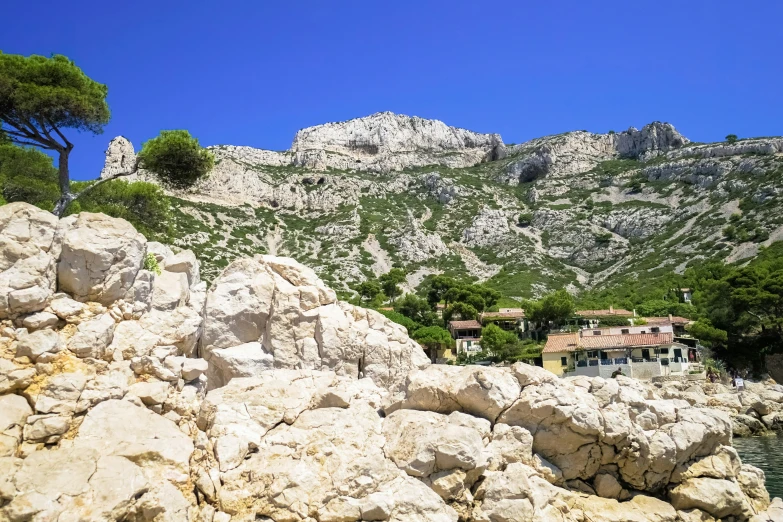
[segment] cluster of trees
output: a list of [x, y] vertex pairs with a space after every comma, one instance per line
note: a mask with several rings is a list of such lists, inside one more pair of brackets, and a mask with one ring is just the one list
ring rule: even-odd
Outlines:
[[[87, 183], [71, 183], [69, 161], [74, 145], [65, 135], [68, 129], [100, 135], [110, 119], [110, 111], [106, 100], [108, 87], [91, 79], [67, 57], [59, 55], [48, 57], [33, 55], [28, 57], [0, 52], [0, 179], [2, 196], [5, 201], [26, 201], [53, 212], [59, 216], [74, 211], [73, 201], [80, 199], [77, 209], [100, 211], [126, 218], [149, 233], [151, 220], [166, 218], [167, 204], [161, 190], [149, 184], [118, 183], [115, 178], [132, 174], [143, 168], [156, 173], [164, 185], [184, 189], [209, 171], [215, 162], [212, 154], [200, 147], [198, 141], [185, 130], [163, 131], [159, 136], [144, 143], [134, 166], [127, 172], [117, 174], [114, 178]], [[48, 155], [28, 147], [50, 152], [57, 157], [58, 167], [54, 167]]]
[[443, 321], [445, 325], [452, 320], [467, 320], [476, 319], [479, 313], [493, 309], [502, 296], [499, 292], [482, 284], [466, 283], [447, 276], [439, 275], [426, 280], [422, 290], [430, 306], [434, 309], [437, 304], [442, 302], [445, 307], [443, 311]]
[[778, 242], [761, 251], [760, 255], [746, 266], [732, 266], [717, 262], [691, 268], [684, 274], [695, 289], [693, 300], [696, 310], [697, 321], [691, 326], [690, 333], [712, 348], [715, 355], [735, 367], [750, 367], [759, 372], [765, 368], [765, 355], [783, 352], [783, 243]]
[[[411, 337], [428, 349], [442, 350], [454, 347], [454, 341], [446, 327], [451, 320], [475, 320], [481, 312], [497, 311], [497, 304], [501, 297], [499, 292], [484, 285], [461, 281], [451, 277], [440, 275], [427, 278], [421, 286], [418, 294], [408, 293], [402, 296], [401, 284], [405, 279], [405, 272], [399, 268], [395, 268], [376, 279], [363, 282], [354, 287], [359, 297], [356, 303], [375, 308], [388, 318], [406, 327]], [[489, 324], [482, 329], [482, 351], [470, 358], [461, 353], [459, 363], [491, 359], [497, 362], [533, 358], [540, 355], [541, 346], [534, 341], [522, 341], [515, 332], [506, 331], [494, 324]], [[540, 317], [559, 319], [560, 315], [568, 315], [568, 311], [563, 311], [561, 301], [562, 295], [558, 294], [532, 303]], [[443, 305], [442, 318], [437, 313], [438, 304]], [[393, 306], [392, 311], [383, 306], [388, 303]]]

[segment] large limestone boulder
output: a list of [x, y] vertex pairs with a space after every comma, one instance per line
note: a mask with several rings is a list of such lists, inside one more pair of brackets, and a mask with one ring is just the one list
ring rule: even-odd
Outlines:
[[58, 224], [57, 218], [50, 213], [26, 203], [17, 202], [0, 206], [0, 318], [42, 310], [48, 303], [55, 289], [56, 283], [55, 262], [57, 255], [55, 235]]
[[[260, 516], [278, 520], [304, 520], [315, 514], [317, 520], [457, 521], [457, 515], [436, 493], [421, 481], [409, 476], [384, 455], [384, 423], [377, 410], [386, 392], [367, 379], [357, 381], [334, 373], [305, 370], [272, 370], [254, 378], [235, 378], [226, 386], [208, 393], [199, 416], [199, 424], [214, 442], [216, 459], [220, 472], [218, 483], [207, 478], [218, 471], [207, 471], [197, 484], [215, 498], [220, 509], [241, 520]], [[451, 452], [443, 442], [444, 455], [464, 455], [455, 447]], [[466, 443], [458, 438], [448, 439], [463, 449]]]
[[462, 411], [494, 422], [500, 413], [511, 405], [519, 396], [521, 387], [516, 377], [506, 369], [477, 366], [460, 367], [456, 366], [432, 365], [420, 371], [409, 373], [405, 389], [407, 393], [401, 407], [409, 409], [417, 409], [449, 413], [455, 411]]
[[60, 289], [68, 293], [78, 301], [95, 301], [107, 305], [125, 297], [133, 286], [137, 274], [142, 267], [146, 249], [146, 239], [127, 221], [100, 214], [83, 212], [69, 224], [63, 234], [62, 249], [57, 271]]
[[697, 508], [719, 519], [735, 516], [747, 519], [754, 514], [738, 483], [733, 481], [703, 477], [699, 478], [689, 479], [674, 488], [670, 494], [672, 505], [677, 509], [683, 510]]
[[261, 354], [251, 357], [220, 353], [212, 360], [216, 351], [242, 345], [245, 352], [255, 343], [261, 343], [262, 353], [271, 356], [274, 368], [329, 370], [356, 378], [369, 377], [382, 387], [399, 393], [409, 371], [429, 366], [429, 362], [420, 346], [408, 338], [406, 330], [375, 312], [337, 301], [334, 292], [326, 287], [313, 271], [291, 259], [271, 256], [258, 256], [235, 261], [216, 279], [207, 294], [204, 315], [204, 330], [201, 340], [201, 355], [215, 367], [215, 374], [223, 375], [222, 380], [233, 375], [249, 375], [237, 365], [242, 357], [253, 367], [263, 367]]
[[158, 475], [176, 482], [186, 482], [189, 476], [190, 457], [194, 448], [192, 440], [171, 421], [144, 408], [139, 407], [128, 401], [109, 400], [100, 403], [89, 411], [81, 425], [73, 444], [82, 447], [89, 447], [105, 455], [121, 456], [136, 462], [144, 462], [145, 472], [153, 476]]

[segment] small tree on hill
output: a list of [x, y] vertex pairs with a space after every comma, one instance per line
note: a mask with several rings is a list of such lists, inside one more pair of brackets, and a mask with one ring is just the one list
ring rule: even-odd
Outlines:
[[539, 324], [540, 327], [547, 328], [549, 324], [560, 325], [573, 316], [575, 305], [573, 297], [565, 290], [558, 290], [537, 301], [528, 302], [525, 307], [527, 317], [532, 321]]
[[162, 181], [175, 188], [187, 188], [200, 178], [208, 173], [214, 165], [214, 156], [208, 151], [200, 146], [198, 140], [190, 135], [187, 130], [163, 130], [159, 136], [145, 142], [137, 158], [140, 167], [154, 172], [160, 176]]
[[730, 144], [737, 142], [738, 138], [736, 134], [730, 134], [725, 137], [726, 141]]
[[28, 57], [0, 52], [0, 134], [16, 143], [56, 152], [58, 157], [58, 181], [60, 197], [54, 208], [54, 214], [61, 215], [69, 202], [75, 198], [71, 191], [69, 164], [69, 157], [74, 145], [62, 133], [66, 128], [100, 134], [111, 117], [106, 99], [108, 88], [90, 78], [66, 56], [56, 55], [49, 58], [33, 55]]
[[481, 344], [482, 348], [495, 354], [501, 352], [506, 345], [512, 344], [517, 341], [517, 336], [511, 332], [506, 331], [494, 324], [491, 323], [482, 329]]
[[409, 293], [395, 303], [394, 307], [396, 311], [408, 317], [421, 324], [426, 325], [432, 324], [435, 315], [432, 311], [427, 301], [413, 294]]
[[427, 349], [444, 350], [454, 346], [454, 341], [448, 331], [441, 327], [437, 326], [427, 326], [415, 330], [412, 334], [412, 338]]
[[405, 281], [405, 274], [403, 270], [399, 268], [392, 268], [388, 273], [381, 276], [379, 278], [383, 291], [390, 299], [393, 303], [402, 293], [402, 291], [398, 285], [404, 281]]
[[357, 292], [363, 300], [368, 301], [372, 301], [381, 294], [382, 291], [381, 286], [378, 282], [370, 280], [358, 284], [355, 288]]

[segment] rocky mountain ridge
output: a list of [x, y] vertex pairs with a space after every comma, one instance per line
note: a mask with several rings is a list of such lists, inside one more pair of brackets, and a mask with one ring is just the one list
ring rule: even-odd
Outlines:
[[[783, 214], [779, 211], [783, 189], [782, 138], [760, 138], [720, 144], [693, 144], [669, 124], [659, 122], [617, 133], [597, 134], [579, 131], [537, 139], [507, 147], [497, 135], [480, 135], [427, 120], [381, 113], [369, 117], [300, 130], [290, 151], [281, 153], [244, 147], [214, 146], [216, 165], [212, 172], [188, 191], [172, 193], [177, 200], [173, 225], [179, 246], [193, 249], [204, 263], [204, 275], [210, 280], [235, 257], [257, 253], [284, 254], [307, 260], [319, 275], [339, 289], [373, 276], [397, 262], [408, 267], [411, 287], [429, 273], [445, 273], [484, 280], [510, 296], [527, 297], [565, 286], [576, 290], [604, 285], [616, 278], [650, 281], [704, 259], [741, 259], [753, 256], [760, 246], [783, 238]], [[134, 156], [132, 144], [119, 137], [110, 144], [103, 176], [122, 169]], [[730, 224], [742, 233], [729, 237], [723, 232]], [[143, 172], [136, 178], [155, 181], [155, 175]]]
[[0, 495], [0, 521], [109, 520], [168, 522], [333, 521], [477, 522], [553, 520], [563, 522], [680, 522], [720, 520], [771, 522], [783, 517], [783, 501], [768, 498], [762, 470], [742, 463], [731, 443], [734, 415], [783, 425], [783, 386], [751, 382], [742, 394], [728, 394], [718, 385], [671, 382], [653, 386], [632, 379], [558, 378], [545, 370], [522, 363], [507, 367], [433, 365], [402, 328], [374, 311], [342, 303], [313, 271], [291, 259], [267, 255], [235, 260], [207, 288], [194, 253], [149, 241], [124, 220], [84, 212], [61, 219], [24, 202], [0, 206]]

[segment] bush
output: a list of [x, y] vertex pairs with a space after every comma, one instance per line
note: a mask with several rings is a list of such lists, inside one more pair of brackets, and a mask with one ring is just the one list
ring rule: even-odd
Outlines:
[[630, 193], [638, 193], [642, 191], [643, 187], [642, 182], [640, 179], [636, 178], [632, 180], [626, 185], [626, 187]]
[[172, 130], [170, 131], [161, 131], [161, 135], [145, 142], [138, 156], [140, 166], [159, 175], [163, 182], [175, 188], [187, 188], [200, 178], [208, 173], [214, 165], [214, 157], [211, 153], [200, 146], [198, 140], [190, 135], [187, 130]]
[[735, 143], [738, 139], [737, 135], [733, 134], [728, 134], [725, 139], [730, 144], [731, 144]]
[[24, 148], [8, 143], [0, 144], [0, 184], [3, 199], [7, 202], [23, 201], [48, 211], [52, 210], [60, 195], [58, 183], [57, 169], [53, 166], [51, 158], [42, 152], [31, 148]]
[[612, 234], [608, 232], [606, 233], [599, 234], [595, 236], [595, 242], [601, 244], [605, 244], [610, 243], [612, 238]]
[[150, 271], [156, 273], [154, 274], [161, 275], [161, 269], [154, 254], [150, 253], [147, 253], [144, 260], [144, 264], [143, 268]]
[[[73, 202], [66, 210], [66, 215], [74, 214], [82, 211], [95, 212], [101, 212], [113, 217], [126, 219], [140, 232], [152, 240], [169, 241], [172, 229], [170, 200], [158, 185], [145, 182], [129, 182], [122, 180], [112, 180], [103, 183]], [[86, 188], [90, 183], [74, 183], [75, 191]]]
[[411, 319], [403, 315], [398, 312], [387, 310], [378, 310], [378, 312], [385, 316], [390, 320], [405, 327], [408, 331], [410, 333], [422, 326]]
[[532, 213], [521, 213], [518, 218], [518, 222], [519, 226], [523, 227], [527, 227], [531, 224], [533, 217]]
[[606, 316], [599, 318], [599, 327], [610, 327], [627, 326], [630, 324], [628, 318], [615, 316]]

